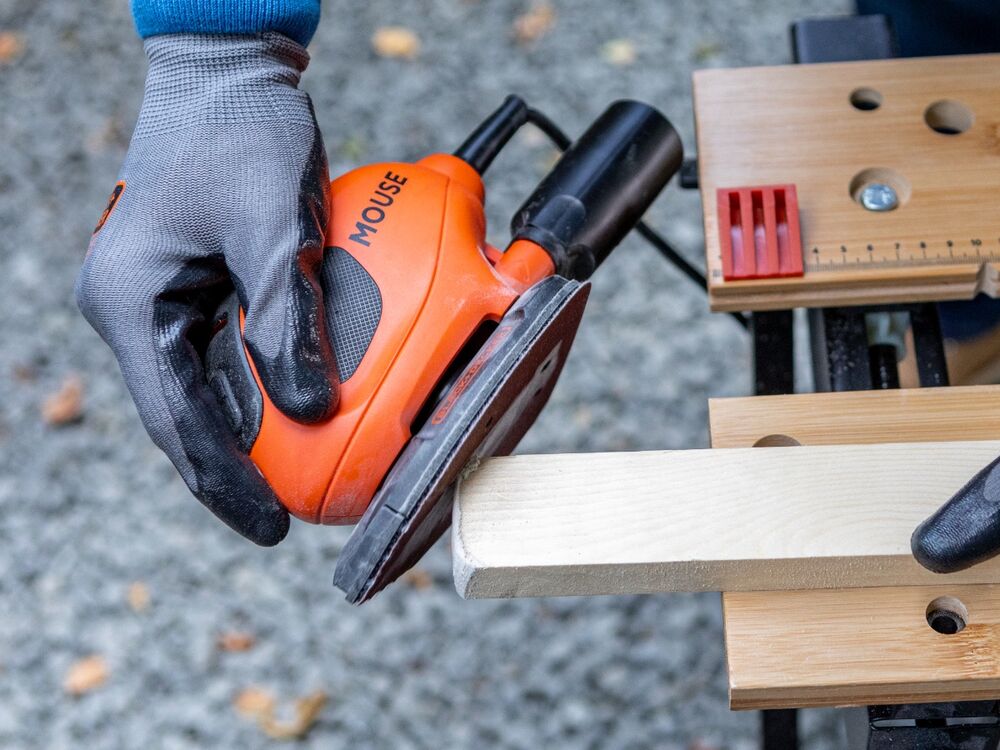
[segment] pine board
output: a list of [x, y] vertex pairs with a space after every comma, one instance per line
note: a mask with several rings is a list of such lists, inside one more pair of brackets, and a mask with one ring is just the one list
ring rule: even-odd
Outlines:
[[[941, 579], [920, 567], [909, 553], [909, 538], [914, 527], [1000, 452], [1000, 441], [985, 441], [621, 453], [518, 456], [488, 460], [458, 486], [454, 515], [453, 548], [456, 587], [465, 598], [652, 593], [670, 591], [741, 591], [929, 584]], [[1000, 560], [951, 576], [955, 582], [1000, 582]]]

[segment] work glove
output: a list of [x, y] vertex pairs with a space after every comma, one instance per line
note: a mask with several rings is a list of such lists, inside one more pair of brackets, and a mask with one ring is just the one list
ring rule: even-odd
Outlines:
[[163, 35], [149, 38], [144, 45], [150, 63], [143, 106], [115, 192], [95, 231], [75, 290], [81, 311], [114, 352], [145, 428], [202, 503], [232, 528], [260, 545], [274, 545], [287, 534], [288, 513], [240, 446], [204, 374], [201, 358], [210, 336], [213, 310], [234, 287], [246, 314], [245, 341], [262, 383], [274, 405], [292, 419], [307, 423], [322, 420], [334, 411], [338, 396], [335, 364], [324, 326], [321, 289], [317, 275], [328, 212], [329, 184], [326, 156], [309, 96], [296, 88], [309, 59], [305, 48], [279, 33], [248, 36]]
[[1000, 554], [1000, 457], [979, 472], [943, 506], [916, 529], [911, 540], [913, 554], [924, 567], [939, 573], [949, 573], [964, 569]]

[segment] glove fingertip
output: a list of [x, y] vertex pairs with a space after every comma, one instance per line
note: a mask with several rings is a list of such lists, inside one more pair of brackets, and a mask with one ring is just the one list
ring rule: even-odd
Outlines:
[[271, 488], [246, 457], [238, 457], [235, 453], [230, 456], [216, 454], [218, 463], [210, 468], [200, 467], [196, 484], [192, 486], [195, 496], [210, 511], [232, 529], [254, 543], [265, 547], [274, 546], [284, 539], [290, 528], [290, 516]]
[[333, 414], [339, 402], [339, 383], [328, 368], [322, 364], [305, 365], [294, 356], [285, 356], [270, 361], [258, 355], [251, 346], [251, 352], [269, 398], [277, 409], [290, 418], [305, 424], [321, 422]]
[[944, 574], [958, 571], [970, 566], [973, 561], [968, 561], [966, 552], [958, 542], [956, 536], [946, 528], [941, 528], [942, 524], [932, 517], [920, 524], [911, 536], [911, 550], [914, 557], [920, 565], [934, 573]]
[[256, 544], [263, 547], [271, 547], [277, 545], [287, 536], [290, 526], [289, 514], [282, 508], [283, 512], [270, 514], [268, 518], [255, 518], [251, 524], [237, 530], [245, 537]]

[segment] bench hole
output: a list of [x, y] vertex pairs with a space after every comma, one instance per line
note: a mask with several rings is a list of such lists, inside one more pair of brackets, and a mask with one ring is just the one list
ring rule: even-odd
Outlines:
[[782, 434], [771, 434], [763, 437], [756, 441], [752, 447], [796, 447], [802, 444], [792, 437]]
[[894, 208], [905, 205], [911, 196], [912, 190], [910, 183], [903, 175], [892, 169], [884, 167], [871, 167], [860, 171], [852, 178], [848, 186], [850, 196], [855, 202], [864, 208], [863, 195], [867, 187], [874, 185], [888, 186], [894, 192], [896, 200]]
[[860, 87], [851, 92], [849, 99], [852, 106], [861, 111], [870, 111], [878, 109], [881, 105], [883, 100], [882, 94], [873, 88], [865, 87]]
[[926, 611], [926, 618], [929, 626], [935, 631], [941, 634], [948, 635], [956, 634], [965, 628], [968, 620], [968, 612], [966, 607], [959, 599], [949, 596], [943, 596], [934, 599], [928, 605]]
[[931, 104], [924, 112], [924, 119], [927, 125], [936, 132], [947, 135], [957, 135], [966, 131], [972, 126], [974, 118], [973, 112], [965, 104], [952, 100], [941, 100]]

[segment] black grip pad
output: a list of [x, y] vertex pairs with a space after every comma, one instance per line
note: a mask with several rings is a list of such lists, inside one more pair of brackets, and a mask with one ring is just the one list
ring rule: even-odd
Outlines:
[[326, 251], [321, 271], [321, 282], [324, 294], [327, 330], [333, 346], [340, 382], [346, 382], [356, 371], [369, 348], [380, 321], [382, 313], [382, 297], [378, 286], [366, 269], [347, 251], [339, 247], [329, 247]]

